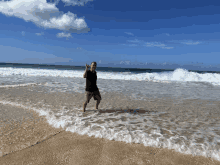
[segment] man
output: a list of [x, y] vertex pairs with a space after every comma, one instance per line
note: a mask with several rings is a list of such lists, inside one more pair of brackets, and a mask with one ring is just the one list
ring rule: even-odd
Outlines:
[[100, 102], [101, 98], [101, 96], [99, 90], [97, 86], [97, 72], [95, 71], [96, 67], [96, 62], [92, 62], [91, 64], [91, 68], [89, 71], [88, 69], [90, 66], [86, 64], [86, 69], [84, 74], [83, 77], [86, 78], [86, 89], [85, 87], [86, 95], [86, 101], [83, 106], [83, 110], [81, 111], [85, 112], [86, 107], [89, 102], [92, 97], [95, 99], [93, 100], [97, 100], [96, 106], [95, 109], [98, 110], [98, 106]]

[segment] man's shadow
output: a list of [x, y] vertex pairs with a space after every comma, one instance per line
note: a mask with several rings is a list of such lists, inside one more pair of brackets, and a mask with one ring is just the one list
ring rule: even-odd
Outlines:
[[142, 110], [138, 109], [114, 109], [116, 110], [112, 109], [100, 109], [98, 110], [85, 110], [87, 111], [91, 111], [103, 113], [115, 113], [113, 112], [122, 113], [132, 113], [136, 114], [141, 113], [149, 113], [147, 114], [152, 113], [156, 113], [157, 111], [144, 110], [140, 109]]

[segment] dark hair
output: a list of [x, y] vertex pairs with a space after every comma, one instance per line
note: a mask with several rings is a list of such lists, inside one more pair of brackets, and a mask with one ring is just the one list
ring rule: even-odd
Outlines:
[[92, 62], [91, 64], [94, 63], [97, 67], [97, 63], [96, 62]]

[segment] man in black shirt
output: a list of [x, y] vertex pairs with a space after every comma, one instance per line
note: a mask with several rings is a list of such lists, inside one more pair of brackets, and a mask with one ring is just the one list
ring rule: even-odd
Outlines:
[[85, 87], [86, 95], [86, 101], [83, 106], [83, 110], [81, 111], [85, 112], [86, 107], [89, 102], [92, 97], [95, 99], [93, 100], [97, 100], [96, 106], [95, 109], [98, 110], [98, 106], [100, 102], [101, 98], [101, 96], [99, 90], [97, 86], [97, 74], [95, 70], [96, 68], [96, 64], [97, 66], [96, 62], [92, 62], [91, 64], [91, 68], [92, 69], [88, 70], [88, 66], [89, 68], [90, 66], [86, 64], [86, 69], [84, 74], [83, 77], [86, 78], [86, 89]]

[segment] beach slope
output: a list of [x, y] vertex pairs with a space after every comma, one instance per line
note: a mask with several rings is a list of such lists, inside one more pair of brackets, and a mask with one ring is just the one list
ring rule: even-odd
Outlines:
[[[1, 150], [0, 165], [26, 165], [30, 164], [39, 165], [45, 164], [46, 165], [57, 165], [55, 164], [64, 165], [220, 165], [220, 162], [200, 156], [195, 156], [178, 153], [173, 150], [150, 147], [146, 147], [142, 144], [129, 144], [124, 142], [112, 141], [100, 138], [90, 137], [86, 135], [81, 135], [65, 131], [61, 128], [55, 128], [49, 125], [44, 117], [40, 117], [34, 111], [28, 113], [32, 113], [33, 119], [24, 121], [19, 124], [15, 122], [6, 123], [5, 121], [1, 121], [1, 124], [5, 126], [1, 127]], [[17, 112], [22, 111], [22, 108], [10, 106], [11, 105], [4, 105], [4, 108], [16, 110]]]

